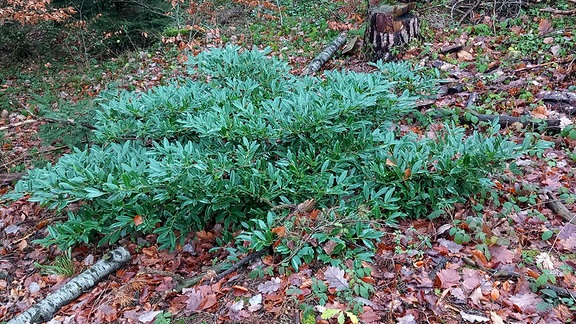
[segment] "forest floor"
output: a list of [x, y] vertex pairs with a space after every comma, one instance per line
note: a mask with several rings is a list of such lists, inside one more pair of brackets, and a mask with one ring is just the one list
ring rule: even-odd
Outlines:
[[[50, 323], [319, 323], [354, 322], [353, 307], [361, 323], [567, 323], [575, 320], [576, 304], [576, 132], [564, 127], [575, 121], [576, 93], [576, 18], [565, 13], [576, 8], [576, 4], [567, 2], [562, 10], [545, 10], [543, 5], [527, 8], [507, 19], [475, 14], [473, 23], [450, 16], [450, 7], [420, 5], [416, 10], [423, 22], [423, 38], [398, 54], [398, 59], [440, 70], [444, 80], [440, 96], [422, 106], [423, 112], [433, 108], [449, 110], [456, 120], [468, 123], [466, 127], [484, 129], [476, 114], [499, 115], [558, 122], [563, 129], [551, 130], [514, 123], [500, 131], [519, 141], [529, 133], [553, 144], [540, 155], [526, 156], [516, 161], [523, 171], [494, 175], [494, 199], [480, 208], [475, 200], [454, 207], [449, 217], [432, 220], [403, 219], [398, 228], [390, 228], [379, 241], [373, 263], [365, 264], [372, 272], [361, 279], [375, 288], [368, 298], [357, 296], [346, 302], [332, 285], [318, 284], [336, 276], [332, 268], [319, 262], [303, 265], [298, 272], [280, 271], [276, 255], [265, 255], [216, 282], [210, 274], [211, 266], [228, 261], [226, 249], [211, 250], [220, 234], [218, 226], [191, 235], [173, 252], [159, 250], [153, 235], [118, 242], [132, 253], [131, 262], [60, 310]], [[50, 122], [39, 117], [38, 96], [48, 96], [42, 92], [29, 90], [41, 83], [50, 84], [55, 109], [61, 101], [91, 100], [112, 81], [128, 90], [143, 91], [181, 74], [188, 54], [229, 43], [272, 47], [273, 54], [288, 61], [296, 74], [342, 30], [351, 30], [349, 40], [362, 33], [363, 14], [352, 9], [360, 3], [348, 0], [332, 15], [323, 16], [317, 29], [309, 30], [310, 21], [294, 19], [285, 11], [278, 29], [271, 29], [257, 8], [242, 4], [219, 12], [219, 21], [200, 38], [185, 41], [168, 37], [163, 45], [147, 52], [134, 53], [115, 59], [117, 69], [101, 69], [101, 75], [83, 74], [73, 80], [66, 72], [77, 74], [78, 70], [51, 70], [49, 62], [38, 61], [1, 80], [3, 107], [0, 128], [3, 132], [1, 161], [4, 174], [20, 173], [45, 161], [52, 161], [70, 149], [53, 141], [49, 146], [38, 137], [40, 128]], [[64, 218], [23, 199], [0, 207], [0, 322], [9, 320], [63, 285], [69, 279], [61, 274], [65, 252], [32, 243], [47, 235], [46, 225]], [[360, 35], [354, 49], [329, 61], [322, 70], [341, 69], [365, 72], [374, 70], [363, 58]], [[85, 244], [72, 249], [70, 257], [74, 274], [79, 274], [101, 258], [108, 249]], [[206, 277], [197, 285], [179, 292], [171, 291], [179, 278]], [[564, 217], [553, 208], [555, 202], [567, 207]], [[4, 181], [1, 194], [11, 190], [11, 181]], [[426, 133], [416, 125], [402, 125], [416, 132]], [[462, 45], [455, 53], [442, 50], [454, 45]], [[263, 13], [274, 17], [274, 11]]]

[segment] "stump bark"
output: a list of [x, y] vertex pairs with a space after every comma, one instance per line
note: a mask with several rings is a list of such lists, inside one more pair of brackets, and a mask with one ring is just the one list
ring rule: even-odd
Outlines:
[[412, 40], [420, 36], [419, 23], [418, 17], [409, 12], [415, 7], [414, 3], [410, 3], [393, 6], [387, 5], [377, 6], [369, 8], [367, 21], [369, 25], [366, 27], [365, 39], [364, 43], [366, 52], [372, 61], [376, 61], [381, 59], [384, 61], [392, 61], [396, 56], [390, 51], [395, 47], [401, 48]]

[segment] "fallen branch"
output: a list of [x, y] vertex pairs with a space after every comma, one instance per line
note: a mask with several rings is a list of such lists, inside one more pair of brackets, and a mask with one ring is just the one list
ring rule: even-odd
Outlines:
[[554, 14], [567, 15], [571, 15], [576, 13], [576, 9], [572, 10], [562, 10], [556, 9], [549, 7], [544, 8], [540, 9], [541, 12], [546, 12]]
[[[30, 158], [31, 154], [29, 152], [31, 151], [27, 151], [26, 153], [21, 155], [17, 158], [1, 165], [0, 166], [0, 170], [7, 170], [10, 166]], [[36, 154], [43, 154], [51, 152], [60, 150], [65, 149], [68, 147], [66, 146], [58, 146], [60, 147], [55, 147], [43, 150], [38, 151]]]
[[[516, 117], [504, 115], [496, 115], [482, 114], [469, 110], [469, 113], [477, 118], [479, 122], [493, 122], [498, 118], [498, 124], [502, 127], [507, 127], [517, 123], [521, 124], [524, 127], [529, 127], [537, 130], [539, 127], [543, 127], [543, 131], [553, 134], [559, 134], [561, 131], [561, 125], [560, 120], [541, 120], [525, 119], [525, 117]], [[470, 124], [473, 122], [466, 118], [463, 114], [459, 116], [459, 122], [462, 124]], [[436, 114], [430, 117], [436, 119], [445, 119], [445, 114]], [[424, 107], [425, 107], [426, 102], [418, 105]]]
[[318, 71], [334, 54], [340, 47], [344, 45], [347, 37], [347, 32], [343, 32], [330, 44], [314, 59], [310, 63], [301, 73], [303, 76], [312, 74]]
[[542, 91], [536, 95], [536, 97], [545, 101], [551, 101], [562, 102], [567, 104], [574, 105], [576, 106], [576, 93], [572, 92], [560, 91]]
[[545, 203], [550, 209], [560, 216], [563, 220], [572, 224], [576, 226], [576, 215], [572, 214], [561, 201], [557, 198], [555, 196], [552, 192], [548, 191], [543, 191], [543, 194], [546, 196], [547, 200]]
[[30, 119], [32, 120], [27, 120], [20, 122], [15, 123], [0, 127], [0, 131], [4, 131], [9, 129], [25, 125], [34, 123], [39, 122], [39, 121], [35, 119]]
[[[518, 123], [522, 124], [524, 128], [525, 127], [530, 127], [536, 129], [543, 126], [545, 127], [544, 131], [547, 131], [554, 134], [558, 134], [561, 130], [560, 126], [561, 124], [560, 120], [547, 120], [543, 121], [528, 119], [525, 117], [516, 117], [504, 115], [498, 115], [482, 114], [478, 113], [472, 109], [467, 110], [480, 121], [485, 122], [492, 122], [498, 119], [498, 124], [502, 127], [507, 127], [513, 124]], [[468, 99], [465, 107], [470, 107], [474, 105], [479, 96], [475, 93], [472, 93]], [[460, 123], [471, 123], [464, 116], [460, 116]]]
[[537, 94], [536, 97], [542, 100], [547, 104], [553, 109], [560, 112], [564, 113], [570, 116], [576, 114], [576, 93], [572, 92], [562, 91], [544, 91]]
[[564, 64], [569, 63], [573, 61], [573, 60], [570, 56], [570, 58], [558, 61], [545, 62], [545, 63], [538, 64], [532, 65], [528, 65], [524, 67], [513, 70], [512, 71], [513, 73], [542, 67], [554, 64]]
[[[469, 108], [469, 109], [463, 112], [459, 117], [459, 122], [462, 124], [469, 124], [473, 122], [465, 117], [465, 114], [469, 113], [480, 121], [485, 122], [493, 122], [498, 118], [498, 124], [502, 127], [507, 127], [517, 123], [521, 124], [524, 127], [528, 127], [535, 129], [543, 128], [543, 131], [553, 134], [558, 134], [562, 131], [561, 124], [561, 120], [554, 119], [546, 120], [539, 120], [528, 117], [530, 116], [518, 117], [503, 115], [480, 114], [468, 107], [474, 106], [478, 98], [477, 93], [471, 93], [467, 101], [465, 106]], [[432, 102], [428, 101], [424, 101], [416, 104], [418, 108], [426, 107]], [[442, 114], [437, 114], [430, 117], [434, 119], [442, 119], [446, 116]]]
[[[530, 127], [536, 129], [543, 126], [545, 131], [549, 132], [553, 134], [557, 134], [561, 132], [560, 120], [545, 120], [539, 121], [531, 119], [526, 120], [525, 117], [516, 117], [504, 115], [497, 115], [481, 114], [471, 111], [470, 111], [473, 116], [477, 117], [479, 121], [492, 122], [498, 118], [498, 124], [502, 127], [507, 127], [513, 124], [518, 123], [522, 124], [524, 128], [525, 127]], [[469, 122], [464, 117], [460, 117], [460, 123], [465, 123]]]
[[59, 309], [74, 300], [84, 292], [92, 287], [98, 282], [124, 265], [131, 257], [129, 252], [124, 247], [120, 247], [105, 254], [103, 258], [86, 271], [72, 279], [56, 291], [23, 313], [10, 320], [7, 324], [34, 323], [49, 321]]
[[38, 119], [32, 119], [19, 122], [0, 127], [0, 131], [2, 131], [21, 126], [28, 124], [38, 123], [42, 122], [55, 123], [67, 125], [72, 126], [81, 126], [91, 130], [97, 129], [93, 126], [87, 123], [78, 123], [72, 120], [61, 120], [50, 118], [40, 118]]
[[180, 292], [185, 288], [188, 288], [200, 283], [206, 279], [211, 280], [218, 281], [240, 268], [249, 262], [265, 254], [269, 249], [265, 248], [263, 249], [252, 253], [248, 255], [233, 265], [229, 269], [223, 270], [230, 264], [222, 263], [214, 267], [205, 274], [200, 275], [181, 281], [180, 276], [175, 274], [170, 275], [164, 274], [173, 278], [180, 283], [174, 288], [175, 291]]
[[0, 186], [3, 186], [11, 183], [18, 180], [23, 177], [26, 173], [22, 172], [18, 172], [20, 173], [10, 173], [0, 174]]

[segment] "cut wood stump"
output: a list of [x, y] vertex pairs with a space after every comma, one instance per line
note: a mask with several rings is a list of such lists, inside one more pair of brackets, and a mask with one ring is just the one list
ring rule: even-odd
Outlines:
[[379, 60], [392, 61], [396, 56], [392, 54], [391, 49], [395, 47], [400, 47], [407, 44], [412, 40], [418, 37], [420, 33], [418, 17], [409, 12], [415, 7], [415, 3], [410, 3], [392, 6], [386, 5], [376, 6], [368, 9], [367, 25], [365, 36], [365, 50], [371, 60], [375, 61]]

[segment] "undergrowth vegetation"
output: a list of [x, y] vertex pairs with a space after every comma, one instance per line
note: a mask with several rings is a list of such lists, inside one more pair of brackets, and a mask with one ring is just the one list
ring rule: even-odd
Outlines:
[[[439, 217], [455, 203], [477, 194], [487, 195], [492, 185], [487, 177], [532, 144], [519, 145], [498, 135], [496, 125], [488, 136], [474, 132], [466, 137], [464, 129], [448, 123], [428, 137], [400, 130], [396, 123], [409, 114], [417, 115], [413, 102], [423, 95], [434, 93], [438, 76], [436, 72], [412, 67], [405, 63], [376, 64], [380, 72], [371, 74], [330, 71], [319, 77], [297, 77], [290, 74], [288, 65], [257, 50], [240, 52], [237, 47], [207, 51], [190, 59], [189, 66], [193, 78], [176, 80], [143, 93], [107, 92], [99, 100], [100, 108], [96, 113], [95, 144], [85, 150], [77, 149], [46, 168], [31, 170], [8, 197], [18, 198], [28, 194], [30, 200], [68, 214], [68, 221], [48, 227], [50, 236], [40, 242], [66, 247], [82, 242], [114, 243], [120, 238], [141, 233], [157, 233], [160, 247], [172, 249], [189, 233], [214, 223], [222, 223], [228, 229], [240, 228], [242, 223], [250, 231], [258, 230], [263, 234], [246, 236], [252, 248], [266, 247], [270, 242], [271, 231], [283, 217], [274, 207], [283, 204], [296, 204], [310, 198], [315, 199], [324, 217], [334, 224], [340, 219], [355, 220], [346, 225], [350, 240], [364, 240], [363, 246], [369, 250], [372, 246], [368, 241], [379, 236], [370, 232], [369, 219], [393, 226], [400, 217]], [[260, 226], [246, 226], [248, 220]], [[311, 249], [308, 244], [299, 249]]]

